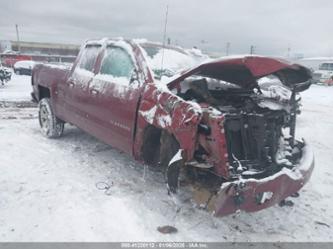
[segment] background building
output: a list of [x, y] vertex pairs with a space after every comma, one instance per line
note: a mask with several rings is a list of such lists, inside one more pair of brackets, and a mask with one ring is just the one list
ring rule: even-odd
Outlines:
[[79, 51], [80, 47], [79, 45], [68, 44], [52, 43], [31, 42], [19, 41], [21, 42], [14, 41], [2, 40], [0, 43], [0, 54], [2, 63], [8, 66], [12, 66], [17, 60], [23, 60], [20, 58], [28, 59], [36, 61], [55, 62], [65, 62], [70, 63], [74, 61]]

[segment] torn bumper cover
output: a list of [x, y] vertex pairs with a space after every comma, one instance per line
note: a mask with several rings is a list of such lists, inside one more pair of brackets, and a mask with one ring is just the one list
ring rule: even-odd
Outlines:
[[223, 216], [234, 213], [240, 210], [247, 212], [254, 212], [275, 205], [289, 196], [299, 191], [309, 179], [312, 173], [314, 166], [314, 156], [312, 151], [307, 144], [302, 148], [302, 157], [297, 165], [292, 169], [284, 168], [275, 174], [265, 178], [259, 179], [242, 179], [235, 181], [222, 184], [221, 188], [216, 197], [214, 205], [215, 211], [214, 210], [216, 216]]

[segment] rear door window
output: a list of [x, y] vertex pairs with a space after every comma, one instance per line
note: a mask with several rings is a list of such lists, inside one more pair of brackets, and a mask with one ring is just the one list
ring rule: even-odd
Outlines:
[[80, 60], [78, 66], [79, 68], [84, 69], [88, 71], [93, 72], [94, 70], [94, 66], [98, 55], [100, 51], [101, 47], [100, 45], [87, 45], [83, 51], [82, 56], [81, 54]]

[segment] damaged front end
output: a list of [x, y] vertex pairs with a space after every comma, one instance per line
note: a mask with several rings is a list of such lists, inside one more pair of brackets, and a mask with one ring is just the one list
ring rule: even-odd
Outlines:
[[241, 57], [206, 63], [185, 73], [168, 84], [169, 88], [177, 95], [188, 102], [192, 102], [201, 107], [202, 115], [197, 128], [197, 137], [193, 151], [193, 156], [187, 156], [185, 162], [187, 173], [198, 188], [204, 188], [209, 190], [205, 198], [201, 199], [199, 204], [214, 212], [217, 217], [233, 213], [240, 209], [249, 212], [257, 211], [273, 205], [298, 191], [309, 179], [314, 166], [314, 157], [308, 145], [303, 141], [295, 140], [296, 116], [299, 112], [300, 100], [298, 93], [310, 87], [311, 83], [311, 74], [306, 68], [279, 60], [263, 57]]
[[215, 215], [220, 216], [231, 214], [239, 210], [242, 210], [248, 212], [254, 212], [274, 205], [280, 202], [289, 196], [299, 191], [309, 179], [312, 173], [314, 166], [314, 159], [312, 151], [305, 142], [298, 142], [297, 147], [300, 154], [295, 160], [293, 165], [285, 166], [281, 166], [279, 170], [272, 174], [268, 174], [262, 177], [250, 177], [246, 174], [246, 178], [243, 178], [241, 173], [238, 180], [223, 183], [220, 189], [213, 200], [215, 202], [210, 204], [214, 209]]

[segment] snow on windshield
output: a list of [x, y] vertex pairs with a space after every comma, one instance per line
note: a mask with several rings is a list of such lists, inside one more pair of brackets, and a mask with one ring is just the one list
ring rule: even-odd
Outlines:
[[[141, 45], [147, 61], [150, 67], [154, 71], [155, 77], [159, 78], [163, 75], [169, 77], [173, 76], [177, 72], [194, 66], [199, 63], [184, 51], [183, 53], [179, 51], [168, 47], [163, 50], [163, 46], [153, 45]], [[163, 66], [162, 63], [162, 56], [163, 58]]]

